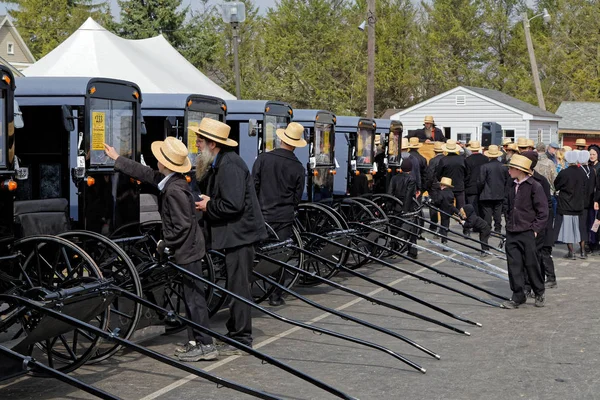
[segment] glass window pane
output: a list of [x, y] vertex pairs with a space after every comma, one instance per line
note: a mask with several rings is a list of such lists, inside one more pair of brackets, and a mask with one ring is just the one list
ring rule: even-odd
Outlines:
[[196, 164], [196, 158], [198, 151], [196, 144], [196, 137], [195, 133], [189, 130], [190, 127], [198, 127], [200, 123], [203, 118], [208, 118], [216, 120], [219, 120], [219, 114], [188, 110], [187, 113], [187, 127], [186, 125], [187, 138], [188, 156], [193, 166], [197, 165]]
[[106, 143], [114, 148], [121, 156], [131, 157], [133, 152], [134, 132], [134, 107], [132, 102], [102, 99], [91, 99], [90, 134], [91, 138], [90, 151], [90, 155], [91, 165], [95, 165], [110, 166], [114, 165], [114, 161], [105, 156], [103, 143]]
[[401, 141], [400, 133], [394, 132], [389, 132], [388, 155], [388, 163], [397, 163], [398, 161], [399, 149], [399, 145]]
[[264, 151], [270, 151], [276, 148], [280, 147], [280, 141], [276, 134], [276, 129], [285, 129], [287, 126], [287, 118], [282, 116], [278, 116], [266, 115], [264, 122]]
[[333, 145], [334, 135], [332, 131], [333, 125], [329, 124], [315, 123], [315, 155], [317, 164], [331, 164], [333, 156]]
[[5, 154], [7, 150], [6, 148], [7, 140], [5, 129], [6, 120], [5, 115], [6, 111], [5, 108], [6, 106], [5, 101], [5, 97], [4, 92], [1, 92], [0, 96], [0, 156], [0, 166], [5, 167], [6, 165]]
[[373, 140], [374, 131], [366, 129], [359, 129], [357, 137], [357, 149], [356, 154], [357, 160], [357, 164], [372, 164]]

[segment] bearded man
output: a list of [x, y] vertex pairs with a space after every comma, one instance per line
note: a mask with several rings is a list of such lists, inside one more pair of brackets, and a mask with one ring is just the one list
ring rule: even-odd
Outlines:
[[[227, 274], [227, 289], [251, 301], [249, 274], [252, 272], [254, 259], [254, 243], [267, 238], [266, 228], [254, 187], [254, 181], [245, 163], [234, 150], [238, 143], [229, 138], [230, 127], [220, 121], [204, 118], [198, 127], [188, 128], [196, 134], [196, 143], [198, 151], [196, 175], [199, 186], [203, 193], [196, 205], [196, 209], [203, 212], [203, 218], [208, 228], [210, 248], [225, 253], [225, 263]], [[252, 346], [252, 326], [250, 306], [233, 298], [229, 307], [230, 317], [226, 324], [228, 331], [227, 336], [248, 346]], [[241, 351], [225, 343], [217, 346], [220, 355], [241, 355]]]

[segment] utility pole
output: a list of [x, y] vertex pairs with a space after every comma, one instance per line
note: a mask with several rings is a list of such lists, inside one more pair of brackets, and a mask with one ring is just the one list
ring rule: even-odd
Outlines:
[[234, 66], [235, 83], [236, 89], [236, 97], [239, 101], [241, 99], [240, 78], [239, 60], [238, 55], [238, 49], [239, 35], [238, 31], [239, 25], [238, 23], [232, 23], [233, 37]]
[[526, 12], [522, 14], [526, 42], [530, 60], [532, 70], [532, 74], [533, 78], [539, 106], [542, 110], [546, 110], [545, 103], [541, 86], [538, 69], [531, 36], [530, 31], [530, 21]]
[[375, 25], [376, 21], [375, 6], [375, 0], [367, 0], [367, 13], [368, 31], [367, 33], [368, 37], [367, 50], [368, 54], [367, 77], [367, 118], [374, 118], [375, 88]]

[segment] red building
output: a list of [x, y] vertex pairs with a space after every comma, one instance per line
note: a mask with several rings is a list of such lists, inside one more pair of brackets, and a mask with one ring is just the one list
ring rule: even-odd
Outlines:
[[581, 138], [586, 139], [588, 145], [593, 144], [600, 144], [600, 102], [576, 102], [567, 101], [562, 102], [556, 113], [562, 117], [558, 125], [558, 133], [563, 146], [570, 146], [574, 148], [575, 140]]

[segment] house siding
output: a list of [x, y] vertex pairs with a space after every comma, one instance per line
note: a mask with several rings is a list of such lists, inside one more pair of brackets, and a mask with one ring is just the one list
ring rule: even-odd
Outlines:
[[[10, 30], [7, 26], [3, 26], [0, 30], [0, 56], [6, 60], [12, 63], [31, 63], [27, 56]], [[9, 42], [14, 44], [14, 55], [9, 55], [7, 52], [7, 46]]]
[[531, 120], [530, 123], [529, 139], [533, 139], [536, 143], [540, 140], [547, 145], [552, 142], [558, 142], [558, 122], [549, 121], [545, 121]]

